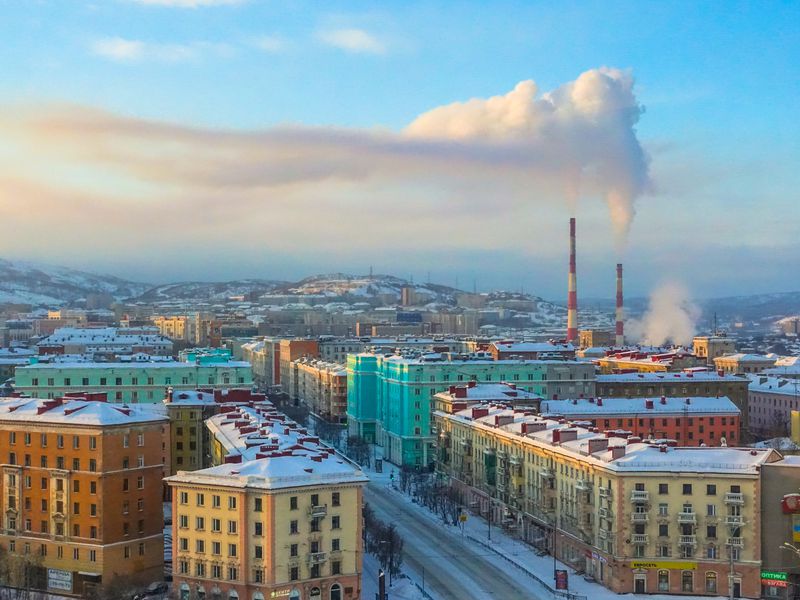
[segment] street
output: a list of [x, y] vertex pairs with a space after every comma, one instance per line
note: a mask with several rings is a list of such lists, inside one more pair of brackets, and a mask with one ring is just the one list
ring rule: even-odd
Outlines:
[[541, 596], [537, 596], [529, 589], [535, 585], [524, 574], [514, 578], [499, 569], [484, 549], [468, 542], [464, 543], [455, 528], [449, 531], [438, 527], [433, 527], [416, 513], [397, 493], [390, 490], [381, 481], [371, 481], [365, 490], [365, 498], [380, 519], [395, 524], [404, 541], [404, 568], [416, 574], [417, 582], [421, 584], [424, 579], [425, 590], [443, 600], [491, 599], [506, 600], [538, 600]]

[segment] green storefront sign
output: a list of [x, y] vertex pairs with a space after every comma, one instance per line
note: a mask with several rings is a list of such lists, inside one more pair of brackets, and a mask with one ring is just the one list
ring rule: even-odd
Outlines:
[[787, 581], [787, 573], [783, 572], [779, 572], [767, 571], [761, 570], [761, 579], [767, 579], [777, 581]]

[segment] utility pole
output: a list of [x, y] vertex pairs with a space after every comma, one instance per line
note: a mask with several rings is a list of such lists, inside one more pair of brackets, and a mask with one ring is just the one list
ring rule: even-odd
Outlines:
[[386, 600], [387, 596], [385, 590], [385, 575], [383, 569], [379, 569], [378, 576], [378, 589], [379, 587], [378, 598], [375, 600]]

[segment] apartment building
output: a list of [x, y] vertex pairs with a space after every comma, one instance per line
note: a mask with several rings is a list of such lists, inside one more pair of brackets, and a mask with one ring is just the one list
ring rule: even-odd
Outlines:
[[555, 553], [558, 558], [617, 593], [652, 593], [727, 596], [730, 590], [735, 596], [757, 598], [761, 592], [761, 467], [782, 458], [775, 450], [743, 448], [685, 448], [643, 443], [626, 432], [606, 432], [541, 417], [532, 412], [496, 404], [483, 404], [453, 413], [434, 411], [437, 435], [437, 470], [462, 492], [465, 505], [528, 542]]
[[248, 389], [212, 390], [201, 390], [169, 391], [163, 401], [169, 421], [170, 433], [171, 462], [167, 474], [173, 474], [180, 470], [196, 470], [211, 466], [211, 446], [209, 432], [205, 425], [206, 420], [221, 412], [223, 408], [245, 404], [253, 404], [266, 402], [266, 397], [262, 394], [256, 394]]
[[654, 352], [637, 349], [610, 352], [604, 357], [593, 360], [603, 374], [636, 372], [648, 373], [665, 372], [675, 372], [694, 367], [705, 366], [705, 360], [701, 360], [689, 351], [682, 349], [676, 349]]
[[493, 360], [489, 354], [463, 355], [433, 353], [414, 356], [362, 354], [348, 356], [348, 421], [351, 434], [374, 440], [384, 447], [384, 458], [397, 465], [426, 466], [434, 463], [433, 438], [431, 431], [431, 406], [433, 397], [453, 385], [463, 384], [469, 381], [514, 383], [519, 389], [546, 398], [589, 396], [594, 395], [594, 365], [582, 362], [537, 360]]
[[161, 335], [156, 327], [141, 327], [129, 328], [107, 327], [63, 327], [56, 330], [36, 345], [42, 347], [60, 347], [63, 354], [87, 354], [128, 355], [142, 353], [151, 355], [168, 356], [173, 353], [173, 342], [165, 336]]
[[728, 397], [703, 397], [669, 398], [663, 396], [659, 398], [583, 398], [567, 400], [543, 400], [540, 408], [542, 415], [584, 422], [605, 431], [611, 429], [625, 430], [642, 439], [674, 440], [678, 446], [715, 446], [726, 445], [733, 446], [740, 443], [740, 411]]
[[347, 401], [347, 373], [344, 365], [324, 361], [311, 358], [301, 358], [291, 363], [289, 384], [288, 388], [297, 394], [291, 399], [300, 401], [309, 407], [312, 413], [327, 421], [334, 422], [341, 422], [346, 419]]
[[773, 356], [766, 356], [754, 354], [739, 353], [720, 356], [714, 359], [714, 363], [716, 368], [724, 373], [744, 375], [760, 373], [765, 370], [774, 367], [776, 363], [777, 357]]
[[242, 344], [242, 360], [251, 363], [254, 383], [260, 390], [268, 390], [274, 386], [280, 384], [280, 340], [273, 338], [266, 338], [259, 340]]
[[639, 372], [612, 374], [601, 374], [597, 376], [596, 389], [597, 395], [606, 398], [637, 398], [652, 397], [683, 398], [700, 396], [709, 397], [728, 397], [740, 411], [741, 429], [746, 433], [749, 427], [748, 391], [749, 379], [729, 374], [702, 369], [688, 369], [680, 372], [648, 373]]
[[693, 352], [700, 360], [705, 360], [707, 365], [713, 367], [715, 358], [722, 356], [735, 353], [736, 349], [734, 340], [725, 336], [717, 335], [710, 335], [708, 336], [697, 336], [693, 338]]
[[5, 550], [15, 555], [35, 557], [34, 587], [44, 591], [87, 598], [94, 590], [120, 576], [143, 585], [163, 578], [162, 479], [169, 452], [167, 418], [148, 407], [121, 406], [107, 403], [88, 395], [84, 397], [60, 398], [49, 400], [16, 398], [0, 403], [0, 456], [2, 472], [0, 479], [0, 501], [2, 505], [0, 543]]
[[315, 339], [281, 339], [280, 344], [279, 361], [280, 383], [283, 392], [288, 393], [292, 398], [297, 398], [297, 390], [290, 387], [290, 372], [292, 368], [292, 363], [296, 360], [303, 357], [309, 357], [314, 358], [319, 356], [319, 342]]
[[800, 410], [800, 380], [769, 376], [756, 375], [749, 379], [749, 395], [748, 404], [750, 429], [755, 435], [765, 437], [778, 437], [788, 435], [790, 428], [791, 412]]
[[530, 342], [502, 341], [490, 343], [488, 350], [495, 360], [513, 359], [534, 360], [573, 360], [575, 357], [575, 352], [576, 348], [571, 344], [558, 344], [551, 342]]
[[326, 600], [356, 600], [361, 597], [362, 547], [361, 517], [362, 489], [368, 480], [361, 470], [279, 413], [268, 403], [252, 406], [224, 407], [225, 411], [207, 421], [214, 441], [214, 459], [218, 466], [189, 473], [182, 471], [166, 480], [173, 492], [173, 518], [174, 536], [173, 559], [174, 586], [179, 598], [187, 600], [199, 595], [260, 600], [279, 598]]
[[519, 388], [513, 383], [479, 383], [473, 380], [468, 382], [464, 385], [450, 385], [447, 391], [441, 392], [434, 395], [432, 403], [432, 409], [450, 413], [465, 409], [480, 403], [493, 402], [505, 403], [514, 407], [521, 407], [534, 410], [538, 412], [542, 401], [542, 397]]
[[177, 390], [191, 390], [199, 388], [223, 388], [252, 386], [252, 371], [249, 363], [238, 361], [202, 364], [168, 361], [93, 362], [63, 362], [39, 363], [15, 368], [15, 391], [38, 398], [56, 398], [75, 391], [88, 392], [107, 392], [110, 401], [133, 403], [153, 403], [162, 401], [168, 387]]

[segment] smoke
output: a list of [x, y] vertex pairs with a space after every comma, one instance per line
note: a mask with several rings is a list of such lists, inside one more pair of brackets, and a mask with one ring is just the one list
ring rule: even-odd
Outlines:
[[687, 288], [678, 282], [664, 282], [652, 292], [648, 309], [641, 320], [631, 319], [626, 323], [626, 333], [634, 340], [638, 339], [642, 344], [660, 346], [670, 342], [675, 344], [686, 345], [690, 343], [696, 332], [696, 325], [701, 312], [698, 306], [692, 302]]
[[566, 204], [573, 215], [581, 191], [600, 193], [606, 200], [618, 247], [624, 246], [635, 212], [635, 199], [651, 187], [648, 169], [649, 160], [636, 136], [635, 126], [644, 110], [633, 93], [634, 80], [629, 72], [610, 68], [601, 68], [584, 72], [574, 81], [540, 95], [537, 85], [531, 80], [521, 82], [507, 94], [486, 99], [473, 99], [436, 108], [419, 116], [405, 129], [409, 135], [426, 138], [445, 138], [471, 142], [515, 143], [532, 171], [545, 169], [560, 180]]

